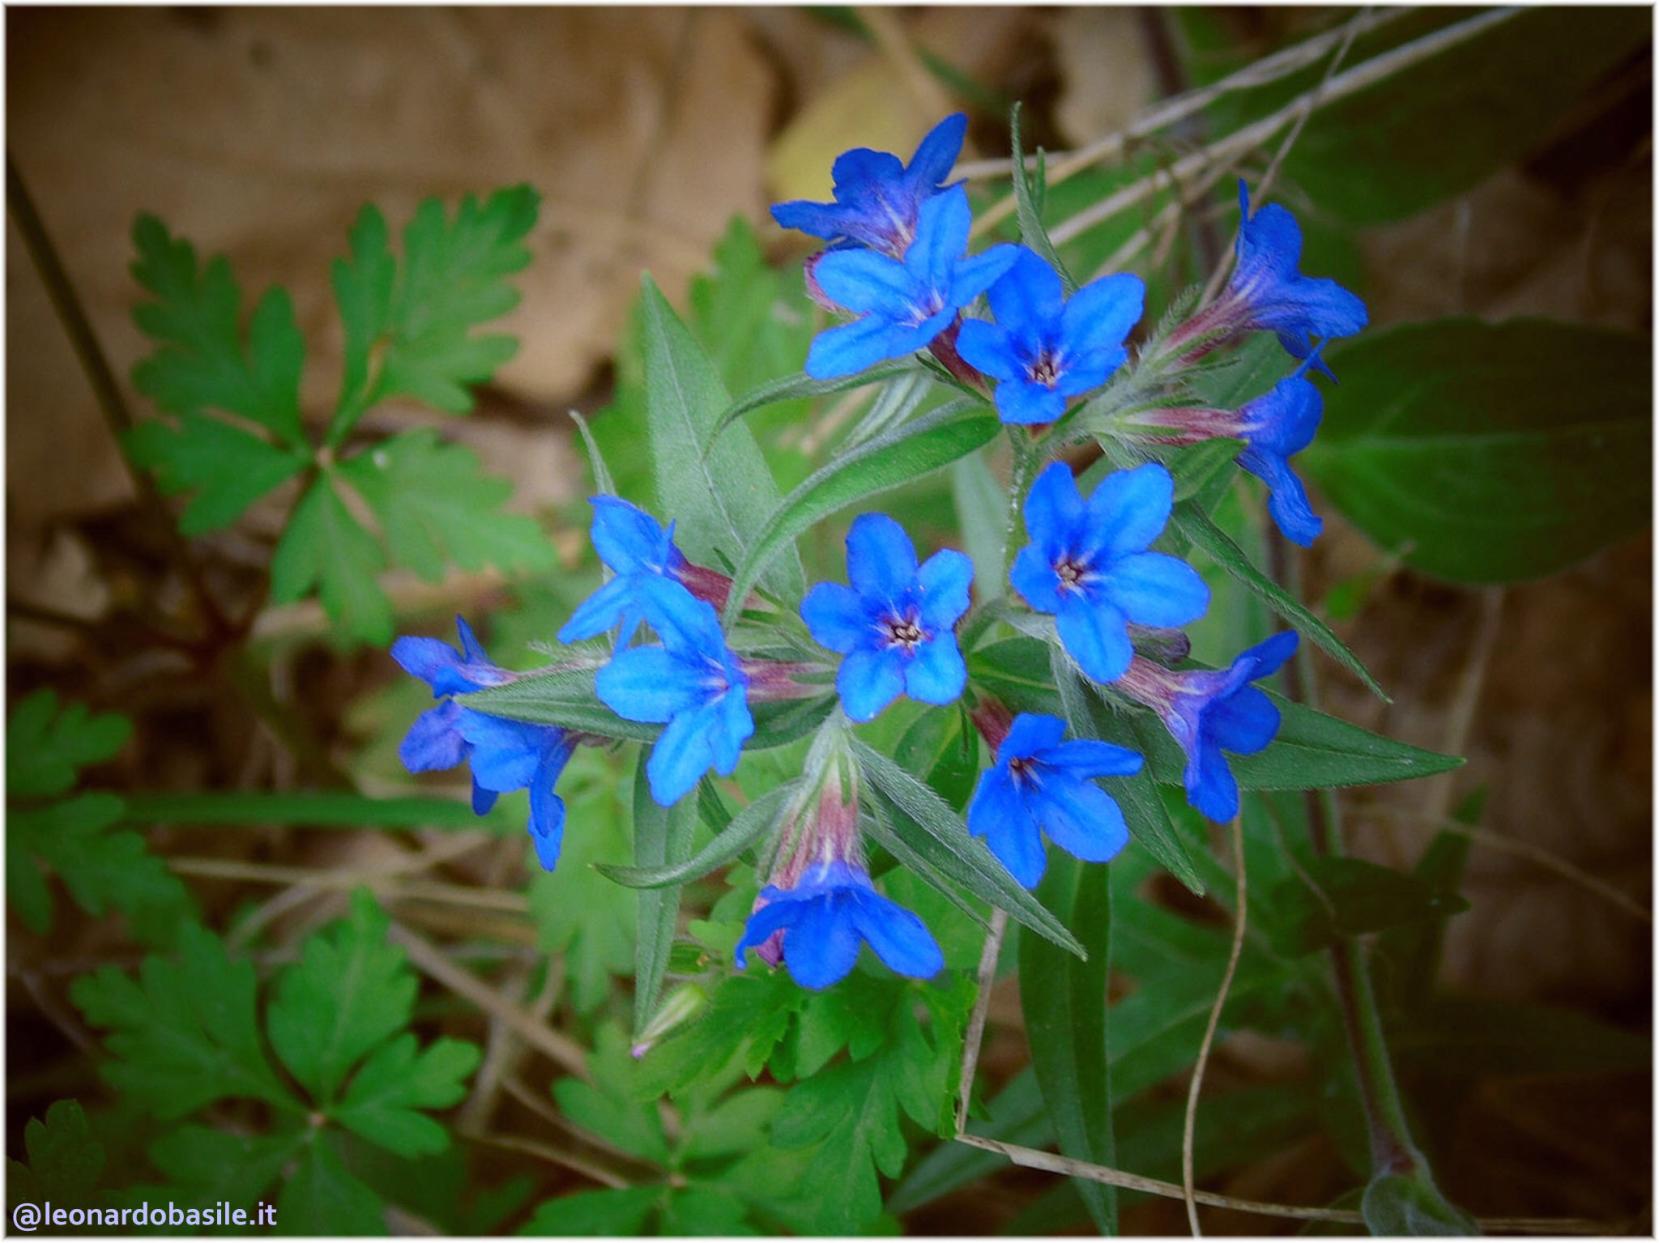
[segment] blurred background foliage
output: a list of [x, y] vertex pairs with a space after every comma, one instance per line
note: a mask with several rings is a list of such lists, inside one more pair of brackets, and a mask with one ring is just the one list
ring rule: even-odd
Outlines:
[[[1280, 162], [1278, 140], [1241, 151], [1230, 170], [1265, 175], [1307, 229], [1307, 271], [1329, 274], [1368, 302], [1373, 327], [1331, 356], [1342, 379], [1307, 465], [1328, 533], [1300, 565], [1303, 597], [1340, 631], [1394, 700], [1333, 668], [1321, 680], [1322, 707], [1390, 737], [1470, 758], [1432, 781], [1344, 796], [1352, 852], [1415, 887], [1408, 926], [1324, 925], [1277, 847], [1273, 799], [1247, 824], [1252, 885], [1274, 895], [1235, 984], [1199, 1116], [1198, 1177], [1212, 1191], [1295, 1204], [1329, 1203], [1365, 1168], [1361, 1123], [1343, 1095], [1320, 1090], [1339, 1034], [1300, 1028], [1308, 953], [1341, 933], [1374, 935], [1384, 1001], [1414, 1121], [1451, 1199], [1479, 1214], [1583, 1216], [1642, 1232], [1651, 1208], [1651, 12], [1645, 9], [1528, 9], [1305, 120]], [[301, 589], [266, 600], [266, 570], [296, 497], [296, 481], [182, 552], [153, 499], [137, 490], [19, 234], [7, 224], [8, 1145], [61, 1198], [139, 1183], [214, 1187], [202, 1128], [160, 1132], [155, 1084], [112, 1098], [94, 1074], [120, 986], [148, 945], [213, 955], [180, 931], [199, 915], [249, 953], [273, 1045], [284, 1008], [323, 1004], [302, 985], [316, 946], [373, 941], [385, 916], [419, 933], [401, 946], [424, 978], [369, 1055], [484, 1061], [463, 1097], [438, 1075], [391, 1126], [331, 1127], [289, 1174], [287, 1226], [705, 1232], [844, 1224], [778, 1195], [820, 1138], [772, 1085], [682, 1103], [673, 1134], [636, 1102], [623, 1049], [637, 897], [587, 866], [628, 859], [627, 766], [585, 750], [562, 783], [573, 830], [558, 874], [526, 871], [521, 797], [477, 829], [455, 781], [410, 782], [394, 755], [425, 691]], [[837, 152], [854, 145], [906, 152], [939, 116], [964, 107], [974, 119], [965, 161], [1006, 156], [1006, 108], [1021, 100], [1028, 147], [1069, 151], [1128, 126], [1156, 102], [1337, 27], [1352, 9], [8, 10], [8, 146], [128, 403], [147, 414], [131, 222], [141, 211], [231, 262], [247, 295], [290, 293], [308, 353], [299, 412], [326, 427], [352, 346], [332, 310], [329, 268], [365, 202], [399, 228], [427, 198], [529, 183], [540, 195], [519, 302], [490, 328], [518, 339], [464, 420], [407, 397], [371, 408], [358, 440], [440, 434], [509, 485], [479, 502], [533, 518], [502, 555], [401, 558], [379, 581], [397, 630], [489, 614], [492, 654], [522, 667], [593, 579], [581, 442], [566, 411], [587, 414], [620, 492], [649, 497], [636, 294], [651, 271], [737, 394], [797, 370], [817, 324], [766, 203], [826, 191]], [[1111, 868], [1115, 966], [1110, 1026], [1120, 1165], [1178, 1178], [1181, 1106], [1230, 917], [1223, 901], [1199, 900], [1137, 854]], [[872, 1158], [890, 1177], [883, 1225], [913, 1233], [1041, 1232], [1087, 1227], [1073, 1185], [947, 1143], [895, 1102]], [[1042, 213], [1050, 227], [1317, 90], [1322, 80], [1479, 12], [1439, 7], [1387, 17], [1298, 72], [1218, 99], [1119, 157], [1050, 185]], [[1182, 201], [1167, 188], [1062, 247], [1085, 277], [1105, 265], [1140, 271], [1151, 308], [1212, 271], [1231, 238], [1227, 168]], [[980, 1076], [991, 1119], [1009, 1139], [1050, 1143], [1029, 1063], [1016, 981], [1005, 973], [993, 994]], [[859, 412], [834, 398], [750, 417], [782, 490], [822, 457]], [[967, 468], [913, 485], [890, 510], [926, 543], [972, 529]], [[863, 1038], [844, 1014], [799, 1019], [772, 1065], [777, 1081]], [[1260, 605], [1225, 578], [1207, 626], [1227, 647], [1258, 636]], [[708, 943], [746, 910], [753, 878], [687, 893]], [[977, 930], [916, 885], [953, 967], [972, 970]], [[951, 739], [908, 736], [916, 715], [886, 719], [951, 798]], [[1179, 1203], [1123, 1196], [1124, 1232], [1184, 1232]], [[205, 1116], [261, 1147], [244, 1167], [293, 1159], [280, 1126], [249, 1133], [241, 1107]], [[788, 775], [788, 749], [745, 765], [743, 794]], [[542, 1036], [455, 988], [460, 966]], [[407, 799], [367, 832], [351, 800]], [[439, 1153], [417, 1112], [458, 1107]], [[744, 1164], [793, 1122], [794, 1156]], [[1208, 1210], [1212, 1230], [1288, 1227]], [[214, 614], [251, 619], [245, 642], [227, 645]], [[815, 531], [810, 563], [832, 562], [838, 531]], [[386, 964], [384, 987], [401, 998], [408, 965]]]

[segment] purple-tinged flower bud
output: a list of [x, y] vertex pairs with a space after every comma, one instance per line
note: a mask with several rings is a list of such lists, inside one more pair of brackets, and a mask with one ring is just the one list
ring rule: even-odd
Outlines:
[[886, 965], [899, 974], [925, 980], [944, 968], [942, 952], [920, 918], [877, 893], [869, 876], [858, 831], [857, 788], [844, 792], [838, 767], [832, 764], [826, 771], [814, 805], [801, 809], [787, 826], [768, 885], [760, 893], [733, 956], [741, 969], [751, 949], [774, 968], [782, 962], [799, 985], [813, 990], [826, 988], [844, 978], [855, 964], [862, 944], [867, 942]]
[[1294, 652], [1299, 638], [1293, 630], [1272, 637], [1246, 650], [1225, 670], [1173, 671], [1137, 655], [1114, 688], [1155, 711], [1187, 757], [1184, 782], [1190, 804], [1214, 821], [1226, 822], [1238, 814], [1240, 792], [1222, 751], [1246, 755], [1262, 751], [1276, 735], [1281, 716], [1270, 698], [1250, 683], [1275, 673]]

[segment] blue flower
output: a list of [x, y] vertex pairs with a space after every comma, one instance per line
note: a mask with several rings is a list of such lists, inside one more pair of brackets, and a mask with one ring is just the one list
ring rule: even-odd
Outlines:
[[962, 325], [956, 348], [966, 362], [998, 381], [994, 400], [1004, 423], [1041, 424], [1059, 420], [1072, 398], [1099, 387], [1128, 358], [1124, 340], [1142, 315], [1145, 290], [1140, 277], [1127, 274], [1108, 276], [1089, 283], [1066, 300], [1059, 274], [1036, 253], [1022, 246], [1014, 263], [987, 292], [995, 323], [971, 319]]
[[390, 654], [407, 672], [427, 682], [444, 702], [420, 715], [399, 746], [400, 758], [411, 773], [448, 769], [470, 759], [473, 783], [472, 804], [475, 814], [487, 814], [500, 794], [528, 788], [530, 795], [529, 829], [541, 865], [550, 872], [557, 866], [566, 808], [552, 789], [576, 746], [572, 735], [558, 727], [506, 720], [464, 708], [447, 696], [504, 684], [516, 676], [492, 664], [465, 619], [456, 617], [462, 646], [459, 652], [437, 638], [405, 636], [395, 640]]
[[1279, 382], [1271, 391], [1243, 405], [1237, 412], [1237, 433], [1248, 445], [1237, 459], [1240, 465], [1263, 481], [1269, 489], [1268, 510], [1284, 537], [1303, 547], [1309, 547], [1322, 530], [1322, 521], [1312, 510], [1304, 487], [1287, 460], [1311, 444], [1322, 417], [1322, 398], [1317, 388], [1302, 373], [1317, 360], [1317, 350], [1294, 374]]
[[1087, 675], [1102, 684], [1119, 678], [1129, 665], [1133, 651], [1127, 628], [1129, 623], [1158, 628], [1183, 626], [1201, 617], [1208, 603], [1209, 589], [1197, 572], [1177, 557], [1146, 551], [1166, 525], [1173, 504], [1173, 481], [1166, 468], [1154, 462], [1108, 475], [1085, 504], [1067, 465], [1057, 461], [1044, 470], [1031, 489], [1023, 512], [1032, 542], [1017, 556], [1009, 579], [1034, 610], [1054, 614], [1061, 643]]
[[723, 609], [730, 586], [729, 577], [688, 561], [673, 542], [673, 522], [666, 529], [645, 510], [618, 498], [602, 496], [589, 498], [595, 510], [590, 535], [599, 557], [616, 575], [581, 603], [557, 635], [564, 644], [593, 637], [621, 623], [621, 639], [626, 644], [641, 620], [640, 597], [646, 581], [668, 577], [685, 586], [695, 596]]
[[907, 167], [894, 155], [862, 148], [850, 150], [838, 157], [833, 167], [834, 203], [794, 201], [774, 205], [770, 211], [780, 226], [799, 230], [843, 246], [861, 244], [896, 257], [902, 256], [915, 235], [920, 207], [925, 200], [938, 194], [961, 149], [968, 121], [963, 114], [946, 117], [921, 142]]
[[943, 955], [935, 939], [918, 917], [876, 892], [864, 867], [838, 858], [808, 867], [791, 888], [765, 887], [734, 951], [737, 964], [743, 969], [748, 949], [759, 949], [780, 933], [782, 958], [796, 982], [807, 989], [821, 990], [843, 979], [854, 968], [862, 943], [867, 942], [883, 962], [897, 974], [920, 979], [930, 978], [944, 967]]
[[671, 806], [690, 791], [711, 764], [721, 775], [730, 775], [737, 765], [743, 743], [755, 732], [747, 702], [748, 679], [736, 654], [727, 647], [714, 608], [669, 578], [645, 578], [638, 587], [637, 603], [644, 618], [663, 643], [620, 651], [596, 676], [595, 687], [598, 698], [625, 720], [666, 724], [651, 753], [646, 770], [652, 795], [661, 806]]
[[1244, 308], [1248, 320], [1244, 326], [1274, 331], [1285, 349], [1297, 358], [1308, 358], [1313, 348], [1312, 337], [1328, 338], [1349, 336], [1363, 329], [1369, 320], [1363, 300], [1330, 279], [1303, 276], [1298, 270], [1302, 244], [1301, 230], [1291, 212], [1278, 204], [1264, 206], [1251, 216], [1247, 186], [1241, 178], [1239, 185], [1241, 224], [1237, 245], [1237, 262], [1229, 283], [1230, 298]]
[[1040, 882], [1047, 862], [1041, 835], [1045, 833], [1062, 849], [1087, 862], [1108, 862], [1128, 843], [1125, 820], [1115, 800], [1092, 782], [1091, 778], [1132, 775], [1140, 771], [1143, 759], [1136, 752], [1104, 742], [1088, 740], [1063, 741], [1066, 722], [1053, 716], [1021, 713], [998, 748], [994, 766], [983, 774], [968, 809], [967, 822], [970, 833], [985, 838], [991, 850], [1021, 884], [1032, 889]]
[[883, 514], [863, 514], [853, 522], [846, 538], [849, 587], [833, 583], [818, 583], [804, 598], [800, 612], [816, 642], [845, 655], [837, 674], [837, 687], [848, 716], [857, 723], [872, 720], [902, 692], [923, 703], [942, 705], [956, 700], [965, 686], [966, 670], [953, 627], [968, 607], [972, 564], [965, 554], [948, 549], [937, 552], [919, 567], [912, 541], [897, 522]]
[[1278, 634], [1244, 651], [1227, 670], [1172, 672], [1139, 657], [1122, 687], [1129, 695], [1155, 709], [1187, 758], [1184, 781], [1189, 802], [1212, 821], [1226, 822], [1239, 813], [1239, 789], [1222, 751], [1248, 755], [1264, 750], [1277, 733], [1281, 716], [1269, 697], [1250, 683], [1275, 673], [1296, 650], [1299, 636], [1293, 631]]
[[867, 249], [831, 250], [816, 263], [813, 277], [826, 298], [859, 316], [854, 322], [825, 330], [814, 339], [805, 366], [806, 374], [819, 381], [855, 374], [884, 360], [903, 357], [925, 347], [955, 322], [958, 312], [991, 286], [1014, 261], [1018, 249], [1004, 243], [971, 258], [964, 258], [972, 217], [964, 189], [957, 185], [926, 200], [920, 208], [916, 235], [900, 260]]

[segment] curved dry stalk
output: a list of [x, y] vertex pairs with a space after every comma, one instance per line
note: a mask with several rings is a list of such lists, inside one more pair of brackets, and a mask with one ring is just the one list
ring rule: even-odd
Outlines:
[[[1005, 1156], [1016, 1165], [1173, 1199], [1185, 1199], [1186, 1192], [1180, 1185], [1027, 1147], [969, 1134], [957, 1136], [957, 1142]], [[1207, 1206], [1272, 1217], [1363, 1225], [1363, 1215], [1357, 1211], [1253, 1201], [1195, 1189], [1193, 1199]], [[1547, 1234], [1594, 1234], [1620, 1233], [1605, 1223], [1576, 1218], [1514, 1218], [1479, 1218], [1477, 1223], [1484, 1231]]]
[[963, 1058], [961, 1063], [955, 1124], [958, 1137], [965, 1131], [968, 1109], [986, 1022], [991, 989], [1007, 923], [1007, 913], [997, 907], [992, 914], [982, 952], [977, 975], [978, 991], [964, 1038]]
[[1190, 1082], [1183, 1123], [1182, 1152], [1182, 1188], [1191, 1232], [1195, 1238], [1202, 1236], [1198, 1215], [1194, 1179], [1194, 1138], [1196, 1115], [1203, 1079], [1219, 1022], [1240, 960], [1247, 923], [1247, 880], [1242, 827], [1242, 815], [1236, 815], [1230, 825], [1236, 877], [1234, 929], [1227, 964], [1211, 1011]]
[[439, 882], [397, 881], [394, 873], [377, 870], [340, 872], [208, 858], [174, 857], [167, 860], [169, 867], [178, 874], [292, 886], [301, 885], [323, 890], [343, 890], [365, 885], [389, 898], [410, 898], [480, 909], [525, 914], [529, 911], [528, 899], [520, 893]]
[[514, 1135], [463, 1131], [461, 1135], [468, 1140], [511, 1151], [519, 1152], [571, 1170], [612, 1189], [622, 1189], [632, 1185], [627, 1178], [603, 1165], [579, 1154], [542, 1142]]
[[585, 1052], [581, 1046], [537, 1019], [475, 975], [456, 964], [440, 949], [397, 921], [392, 921], [389, 932], [391, 939], [402, 947], [415, 967], [503, 1024], [567, 1071], [585, 1080], [589, 1078]]
[[[1072, 216], [1050, 232], [1051, 241], [1059, 246], [1165, 188], [1177, 186], [1219, 161], [1237, 158], [1261, 144], [1302, 115], [1304, 109], [1315, 110], [1359, 92], [1412, 65], [1432, 57], [1513, 17], [1518, 10], [1512, 8], [1487, 11], [1363, 62], [1300, 96], [1275, 112], [1148, 175]], [[979, 225], [989, 228], [993, 213], [981, 215]]]

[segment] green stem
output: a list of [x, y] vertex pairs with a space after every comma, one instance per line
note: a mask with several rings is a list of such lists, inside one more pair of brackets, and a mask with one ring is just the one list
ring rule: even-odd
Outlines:
[[1013, 454], [1013, 467], [1010, 482], [1003, 549], [1003, 566], [1005, 578], [1012, 567], [1017, 551], [1017, 533], [1020, 528], [1024, 503], [1041, 453], [1038, 443], [1024, 427], [1009, 425], [1008, 435]]
[[[1336, 993], [1367, 1123], [1374, 1174], [1408, 1174], [1417, 1169], [1423, 1158], [1413, 1141], [1389, 1053], [1364, 947], [1355, 939], [1345, 939], [1332, 948]], [[1343, 854], [1340, 808], [1331, 792], [1310, 790], [1303, 793], [1313, 851], [1321, 855]], [[1311, 660], [1304, 645], [1285, 669], [1286, 697], [1316, 708], [1318, 695]], [[1300, 596], [1300, 568], [1282, 535], [1275, 530], [1269, 533], [1269, 552], [1273, 576], [1294, 595]]]

